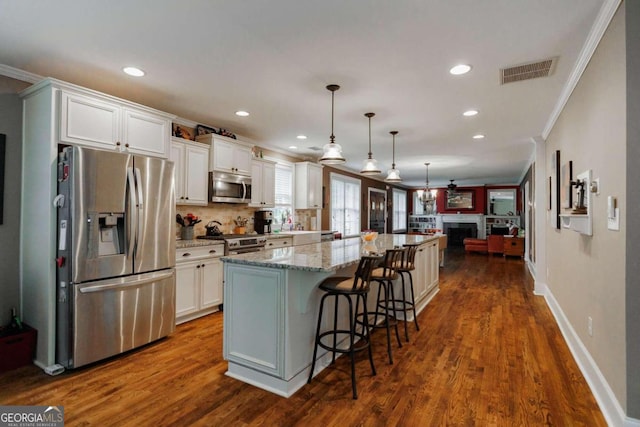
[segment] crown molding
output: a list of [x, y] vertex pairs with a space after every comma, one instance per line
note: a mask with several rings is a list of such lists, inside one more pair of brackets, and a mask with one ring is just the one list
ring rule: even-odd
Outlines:
[[577, 60], [572, 72], [563, 88], [550, 117], [542, 133], [542, 138], [546, 140], [581, 77], [618, 8], [622, 0], [606, 0], [603, 4], [594, 23]]
[[34, 84], [43, 79], [44, 77], [39, 75], [22, 70], [9, 66], [5, 64], [0, 64], [0, 75], [12, 78], [18, 80]]

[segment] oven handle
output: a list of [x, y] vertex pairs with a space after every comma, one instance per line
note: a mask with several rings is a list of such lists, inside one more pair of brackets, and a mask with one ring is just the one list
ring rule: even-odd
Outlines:
[[264, 246], [259, 246], [261, 247], [245, 248], [237, 250], [233, 250], [229, 251], [229, 255], [245, 254], [248, 253], [260, 252], [264, 250]]

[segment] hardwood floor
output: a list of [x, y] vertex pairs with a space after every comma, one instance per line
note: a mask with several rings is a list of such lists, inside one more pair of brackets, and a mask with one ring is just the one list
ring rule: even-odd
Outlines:
[[222, 315], [218, 313], [181, 325], [171, 337], [138, 350], [89, 367], [50, 377], [33, 365], [0, 375], [0, 405], [64, 405], [66, 426], [166, 426], [328, 425], [425, 426], [459, 425], [464, 426], [606, 426], [605, 421], [543, 298], [532, 295], [532, 282], [521, 259], [457, 252], [453, 248], [447, 252], [446, 266], [441, 271], [440, 292], [419, 316], [420, 332], [410, 325], [410, 343], [394, 349], [394, 365], [388, 365], [383, 330], [376, 331], [373, 336], [377, 376], [373, 377], [364, 351], [360, 356], [357, 369], [359, 400], [352, 400], [348, 358], [343, 356], [288, 400], [225, 376], [226, 364], [222, 357]]

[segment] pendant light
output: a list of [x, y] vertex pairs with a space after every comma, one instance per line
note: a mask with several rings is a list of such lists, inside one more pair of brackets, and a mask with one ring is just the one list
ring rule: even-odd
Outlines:
[[425, 163], [426, 169], [426, 175], [425, 188], [422, 190], [422, 194], [420, 196], [420, 201], [422, 202], [425, 213], [429, 214], [433, 213], [433, 210], [435, 202], [435, 198], [429, 187], [428, 168], [431, 163]]
[[331, 84], [326, 87], [327, 90], [331, 91], [332, 95], [331, 124], [331, 128], [330, 143], [324, 145], [323, 150], [323, 155], [319, 161], [320, 163], [327, 164], [341, 164], [345, 162], [345, 159], [342, 155], [342, 149], [340, 145], [335, 143], [335, 138], [333, 130], [334, 124], [334, 92], [340, 88], [340, 86], [335, 84]]
[[368, 117], [369, 121], [369, 145], [368, 158], [364, 162], [363, 169], [359, 172], [364, 175], [376, 175], [381, 173], [381, 170], [377, 166], [377, 161], [372, 158], [371, 143], [371, 119], [376, 113], [364, 113], [365, 117]]
[[390, 131], [390, 133], [393, 137], [392, 148], [392, 168], [388, 170], [388, 174], [386, 178], [385, 177], [385, 182], [395, 183], [396, 182], [401, 182], [400, 174], [399, 170], [395, 166], [395, 137], [398, 133], [398, 131]]

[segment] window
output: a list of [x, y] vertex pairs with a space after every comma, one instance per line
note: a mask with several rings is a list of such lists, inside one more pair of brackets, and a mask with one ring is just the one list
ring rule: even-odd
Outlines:
[[293, 214], [293, 171], [291, 165], [287, 165], [278, 163], [275, 168], [275, 205], [273, 211], [273, 223], [280, 226], [275, 229], [282, 228], [282, 224], [292, 223], [294, 221]]
[[402, 190], [394, 189], [392, 190], [393, 202], [393, 211], [392, 232], [405, 231], [407, 230], [407, 192]]
[[358, 236], [360, 232], [360, 211], [361, 207], [360, 186], [360, 180], [337, 174], [331, 173], [330, 177], [331, 185], [331, 229], [340, 233], [345, 237], [349, 237]]

